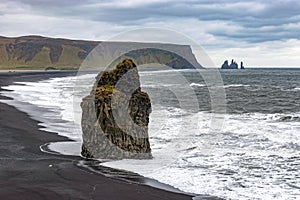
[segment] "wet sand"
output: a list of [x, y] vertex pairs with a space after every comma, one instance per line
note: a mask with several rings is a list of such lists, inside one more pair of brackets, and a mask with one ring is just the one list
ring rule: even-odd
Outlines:
[[[55, 134], [39, 130], [38, 122], [30, 118], [27, 114], [20, 111], [11, 106], [1, 103], [0, 104], [0, 199], [85, 199], [90, 199], [113, 200], [117, 199], [126, 200], [142, 199], [145, 200], [160, 200], [168, 199], [172, 200], [183, 199], [192, 199], [191, 195], [170, 192], [145, 185], [108, 177], [93, 171], [78, 166], [78, 162], [87, 162], [83, 158], [75, 156], [64, 156], [45, 153], [40, 151], [40, 146], [48, 142], [61, 141], [69, 141], [69, 139]], [[63, 76], [75, 74], [75, 72], [42, 72], [38, 73], [34, 72], [26, 73], [0, 73], [0, 86], [8, 85], [15, 81], [35, 81], [47, 78]], [[216, 199], [216, 198], [203, 196], [201, 199]], [[1, 100], [6, 98], [0, 96]]]

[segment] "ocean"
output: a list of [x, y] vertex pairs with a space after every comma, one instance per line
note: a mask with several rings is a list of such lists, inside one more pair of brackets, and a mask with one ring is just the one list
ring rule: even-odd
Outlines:
[[[153, 160], [124, 160], [104, 162], [100, 165], [131, 171], [167, 184], [189, 193], [214, 195], [228, 199], [299, 199], [300, 193], [300, 69], [247, 69], [245, 70], [175, 70], [153, 71], [140, 71], [142, 90], [146, 91], [150, 96], [152, 104], [152, 111], [150, 115], [149, 134]], [[56, 152], [67, 155], [79, 155], [82, 138], [80, 125], [81, 115], [80, 103], [82, 98], [88, 94], [94, 81], [95, 74], [79, 74], [75, 76], [53, 78], [36, 82], [18, 82], [2, 88], [12, 91], [1, 91], [2, 95], [11, 97], [15, 100], [2, 100], [27, 113], [33, 118], [41, 122], [44, 130], [68, 137], [75, 142], [46, 143], [47, 148], [41, 147], [41, 150], [50, 149], [52, 153]]]

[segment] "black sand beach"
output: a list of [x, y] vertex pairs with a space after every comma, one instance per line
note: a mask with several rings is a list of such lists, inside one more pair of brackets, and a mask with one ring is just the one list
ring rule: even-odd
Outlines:
[[[73, 156], [64, 156], [48, 154], [40, 151], [40, 145], [53, 141], [66, 141], [69, 139], [57, 135], [39, 130], [38, 122], [32, 119], [25, 113], [19, 111], [13, 107], [0, 102], [0, 199], [102, 199], [106, 200], [121, 199], [127, 200], [140, 199], [175, 199], [192, 199], [192, 196], [160, 190], [146, 185], [132, 183], [116, 179], [106, 177], [100, 174], [80, 168], [76, 164], [84, 158]], [[0, 86], [8, 85], [15, 81], [35, 81], [46, 78], [70, 75], [75, 74], [75, 72], [57, 72], [39, 73], [30, 72], [26, 73], [0, 73]], [[0, 98], [5, 99], [5, 96]]]

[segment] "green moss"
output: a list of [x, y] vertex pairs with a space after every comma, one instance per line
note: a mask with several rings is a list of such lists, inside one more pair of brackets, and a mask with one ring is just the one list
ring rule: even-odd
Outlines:
[[111, 85], [108, 84], [104, 86], [106, 92], [111, 93], [113, 93], [115, 89], [115, 87]]

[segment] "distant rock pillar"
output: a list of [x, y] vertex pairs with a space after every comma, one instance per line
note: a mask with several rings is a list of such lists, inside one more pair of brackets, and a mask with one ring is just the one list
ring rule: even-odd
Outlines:
[[221, 68], [224, 69], [228, 69], [229, 67], [228, 60], [225, 60]]
[[241, 62], [241, 69], [245, 69], [242, 61]]

